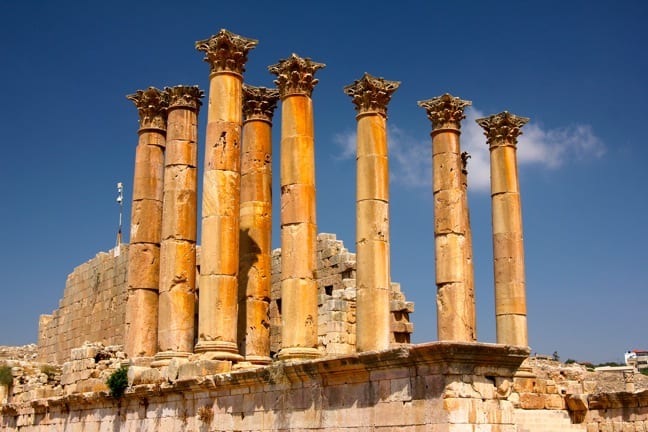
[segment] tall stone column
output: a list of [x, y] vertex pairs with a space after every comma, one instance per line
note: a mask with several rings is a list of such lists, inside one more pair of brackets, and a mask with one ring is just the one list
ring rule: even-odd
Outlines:
[[522, 221], [516, 153], [517, 137], [522, 133], [520, 128], [528, 122], [528, 118], [516, 116], [505, 111], [489, 117], [475, 120], [485, 131], [490, 151], [494, 270], [495, 287], [496, 329], [497, 343], [521, 346], [528, 346], [524, 263], [524, 254]]
[[241, 360], [237, 346], [237, 279], [239, 255], [240, 159], [242, 116], [242, 75], [248, 52], [256, 46], [257, 40], [244, 38], [221, 29], [219, 33], [206, 40], [196, 42], [196, 49], [206, 53], [205, 59], [211, 67], [203, 184], [201, 255], [199, 289], [199, 334], [195, 351], [211, 359]]
[[255, 364], [266, 364], [271, 362], [270, 353], [270, 325], [269, 312], [271, 284], [272, 198], [272, 118], [279, 99], [279, 92], [275, 89], [243, 85], [243, 132], [241, 170], [241, 184], [239, 270], [239, 316], [238, 325], [239, 349], [245, 360]]
[[326, 65], [293, 55], [269, 67], [269, 71], [279, 77], [275, 82], [278, 86], [282, 103], [281, 148], [280, 153], [281, 205], [281, 236], [282, 258], [281, 270], [282, 328], [282, 347], [279, 353], [279, 359], [312, 358], [320, 355], [318, 348], [318, 289], [314, 273], [316, 269], [316, 238], [317, 234], [316, 217], [314, 140], [313, 112], [311, 94], [318, 80], [314, 78], [315, 72]]
[[159, 366], [167, 364], [169, 359], [175, 357], [187, 357], [193, 352], [194, 342], [195, 295], [196, 283], [197, 179], [197, 116], [204, 93], [196, 86], [178, 86], [164, 89], [169, 96], [165, 161], [162, 236], [160, 252], [160, 283], [158, 317], [158, 341], [159, 351], [156, 355], [154, 365]]
[[163, 190], [164, 158], [168, 96], [166, 92], [151, 87], [146, 90], [140, 90], [126, 97], [135, 103], [139, 114], [139, 138], [136, 150], [133, 191], [128, 268], [128, 297], [126, 311], [126, 330], [125, 351], [130, 358], [151, 357], [157, 352], [158, 301]]
[[474, 287], [474, 276], [473, 253], [472, 231], [471, 227], [469, 206], [467, 188], [468, 190], [468, 160], [470, 156], [468, 152], [461, 152], [462, 168], [462, 186], [464, 193], [463, 197], [464, 201], [463, 206], [465, 210], [464, 215], [464, 225], [466, 229], [465, 240], [465, 262], [466, 288], [470, 303], [469, 308], [470, 320], [474, 333], [474, 339], [477, 340], [477, 332], [476, 311]]
[[356, 348], [358, 352], [389, 349], [391, 316], [390, 307], [390, 238], [389, 209], [389, 182], [386, 122], [387, 118], [387, 105], [400, 83], [377, 78], [365, 73], [363, 77], [344, 89], [345, 93], [352, 97], [357, 113], [357, 155], [356, 220], [357, 299], [356, 310]]
[[436, 280], [437, 288], [437, 327], [439, 340], [456, 341], [475, 341], [473, 294], [469, 291], [466, 261], [466, 225], [465, 190], [462, 184], [462, 162], [460, 144], [460, 121], [465, 118], [464, 108], [472, 103], [447, 94], [418, 103], [425, 109], [433, 127], [432, 134], [434, 217]]

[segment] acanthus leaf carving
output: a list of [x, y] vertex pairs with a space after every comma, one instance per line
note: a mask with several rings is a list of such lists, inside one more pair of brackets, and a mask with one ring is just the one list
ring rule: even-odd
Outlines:
[[278, 78], [274, 82], [278, 87], [280, 94], [282, 98], [294, 94], [299, 94], [311, 97], [314, 86], [319, 82], [314, 76], [316, 71], [325, 67], [325, 64], [312, 61], [310, 58], [302, 58], [293, 53], [289, 58], [280, 60], [277, 64], [268, 67], [269, 72], [275, 74]]
[[504, 144], [509, 144], [515, 146], [517, 143], [517, 137], [522, 134], [521, 127], [525, 125], [530, 119], [525, 117], [517, 116], [506, 111], [484, 118], [476, 119], [476, 122], [484, 129], [484, 133], [487, 138], [487, 142], [491, 147]]
[[471, 101], [464, 100], [446, 93], [442, 95], [426, 100], [418, 102], [418, 105], [426, 110], [427, 115], [433, 126], [433, 130], [444, 129], [460, 129], [461, 125], [461, 120], [465, 118], [464, 107], [472, 105]]
[[205, 56], [204, 61], [210, 63], [211, 73], [220, 72], [232, 72], [242, 74], [245, 70], [248, 52], [258, 44], [257, 40], [234, 34], [227, 30], [221, 29], [218, 33], [207, 39], [196, 42], [195, 46], [198, 51], [205, 52]]
[[268, 121], [271, 121], [279, 99], [279, 90], [263, 87], [257, 87], [244, 84], [243, 87], [243, 101], [242, 105], [244, 120], [257, 119]]
[[356, 81], [351, 85], [344, 87], [344, 92], [351, 97], [356, 109], [359, 113], [373, 112], [377, 112], [385, 116], [387, 112], [387, 106], [390, 101], [392, 94], [400, 87], [400, 82], [386, 80], [382, 78], [375, 77], [365, 72], [362, 78]]
[[167, 112], [169, 101], [169, 97], [167, 92], [150, 86], [147, 90], [137, 90], [136, 93], [125, 96], [130, 100], [134, 102], [138, 110], [140, 129], [153, 129], [166, 130], [166, 124]]
[[169, 97], [169, 108], [178, 107], [182, 107], [194, 110], [198, 112], [202, 104], [201, 100], [204, 96], [204, 91], [197, 86], [189, 86], [180, 85], [172, 87], [164, 87]]

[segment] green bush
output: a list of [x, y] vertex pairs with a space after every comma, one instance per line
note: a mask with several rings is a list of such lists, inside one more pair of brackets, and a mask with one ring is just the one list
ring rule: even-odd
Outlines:
[[4, 366], [0, 367], [0, 385], [10, 386], [13, 382], [12, 368], [8, 366]]
[[127, 375], [128, 371], [128, 367], [124, 366], [112, 372], [106, 383], [110, 390], [110, 395], [115, 398], [120, 398], [124, 395], [125, 390], [128, 386], [128, 379]]

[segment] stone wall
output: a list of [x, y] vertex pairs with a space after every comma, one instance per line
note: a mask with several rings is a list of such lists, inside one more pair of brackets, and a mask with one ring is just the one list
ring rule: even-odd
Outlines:
[[106, 345], [123, 344], [124, 332], [125, 308], [127, 298], [126, 285], [128, 254], [127, 245], [123, 245], [116, 251], [99, 253], [92, 259], [74, 269], [67, 279], [65, 289], [58, 308], [50, 315], [42, 315], [39, 322], [38, 357], [40, 362], [62, 364], [69, 359], [71, 350], [80, 347], [87, 341], [100, 342]]
[[381, 351], [300, 362], [277, 362], [265, 367], [180, 379], [153, 384], [132, 385], [119, 401], [102, 392], [75, 394], [23, 403], [12, 403], [0, 407], [0, 428], [7, 431], [122, 431], [299, 431], [442, 431], [446, 432], [485, 431], [515, 432], [513, 404], [507, 399], [515, 371], [529, 350], [501, 345], [437, 342]]
[[[69, 360], [72, 349], [81, 347], [86, 342], [100, 343], [107, 346], [124, 344], [124, 323], [127, 294], [126, 283], [128, 256], [128, 245], [122, 245], [117, 255], [112, 251], [108, 253], [101, 252], [94, 258], [76, 268], [68, 277], [63, 297], [59, 303], [59, 308], [50, 315], [42, 315], [39, 322], [38, 359], [43, 362], [61, 364]], [[318, 266], [316, 275], [319, 291], [319, 350], [330, 355], [355, 353], [355, 254], [349, 252], [335, 234], [318, 234], [317, 241]], [[408, 316], [414, 309], [413, 302], [407, 302], [397, 283], [392, 283], [392, 346], [410, 342], [413, 326]], [[272, 287], [270, 312], [271, 332], [271, 350], [273, 355], [277, 352], [281, 343], [281, 305], [280, 282], [281, 252], [278, 248], [272, 255]]]

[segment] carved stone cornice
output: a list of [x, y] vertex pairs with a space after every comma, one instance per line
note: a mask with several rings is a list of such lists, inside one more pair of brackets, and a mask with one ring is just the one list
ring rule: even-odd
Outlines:
[[150, 87], [145, 90], [139, 90], [135, 93], [125, 97], [134, 102], [138, 110], [139, 118], [140, 130], [147, 129], [156, 129], [166, 131], [166, 123], [169, 98], [167, 92], [158, 89], [154, 87]]
[[418, 102], [418, 105], [426, 110], [428, 118], [432, 123], [433, 131], [444, 129], [454, 129], [459, 130], [461, 127], [461, 120], [465, 118], [464, 111], [464, 107], [472, 105], [472, 102], [455, 97], [447, 93], [443, 95], [426, 100]]
[[271, 121], [279, 99], [279, 91], [276, 89], [272, 89], [264, 87], [257, 87], [244, 84], [243, 87], [243, 101], [242, 105], [244, 121], [255, 119], [267, 121]]
[[521, 127], [525, 125], [529, 120], [529, 118], [517, 116], [505, 111], [498, 114], [493, 115], [484, 118], [476, 119], [476, 121], [485, 131], [484, 133], [487, 138], [487, 143], [492, 147], [506, 144], [514, 146], [517, 144], [517, 137], [522, 134]]
[[201, 98], [204, 98], [204, 91], [197, 86], [189, 86], [179, 85], [172, 87], [165, 87], [165, 91], [167, 92], [169, 99], [169, 109], [179, 107], [190, 109], [198, 112], [202, 103]]
[[315, 86], [319, 81], [313, 77], [316, 71], [325, 67], [326, 65], [322, 63], [313, 62], [310, 58], [302, 58], [293, 53], [289, 58], [280, 60], [277, 64], [268, 67], [269, 72], [277, 75], [278, 79], [273, 82], [277, 85], [282, 98], [290, 95], [297, 94], [305, 95], [310, 97]]
[[343, 88], [345, 94], [351, 96], [356, 110], [360, 114], [371, 112], [376, 112], [386, 117], [387, 107], [392, 95], [400, 86], [400, 82], [396, 81], [389, 81], [382, 78], [375, 77], [365, 72], [362, 78], [350, 85]]
[[233, 72], [241, 75], [245, 70], [248, 52], [258, 44], [258, 40], [243, 37], [232, 33], [222, 28], [218, 33], [205, 40], [197, 41], [195, 44], [196, 49], [206, 53], [204, 60], [210, 64], [211, 73], [222, 72]]

